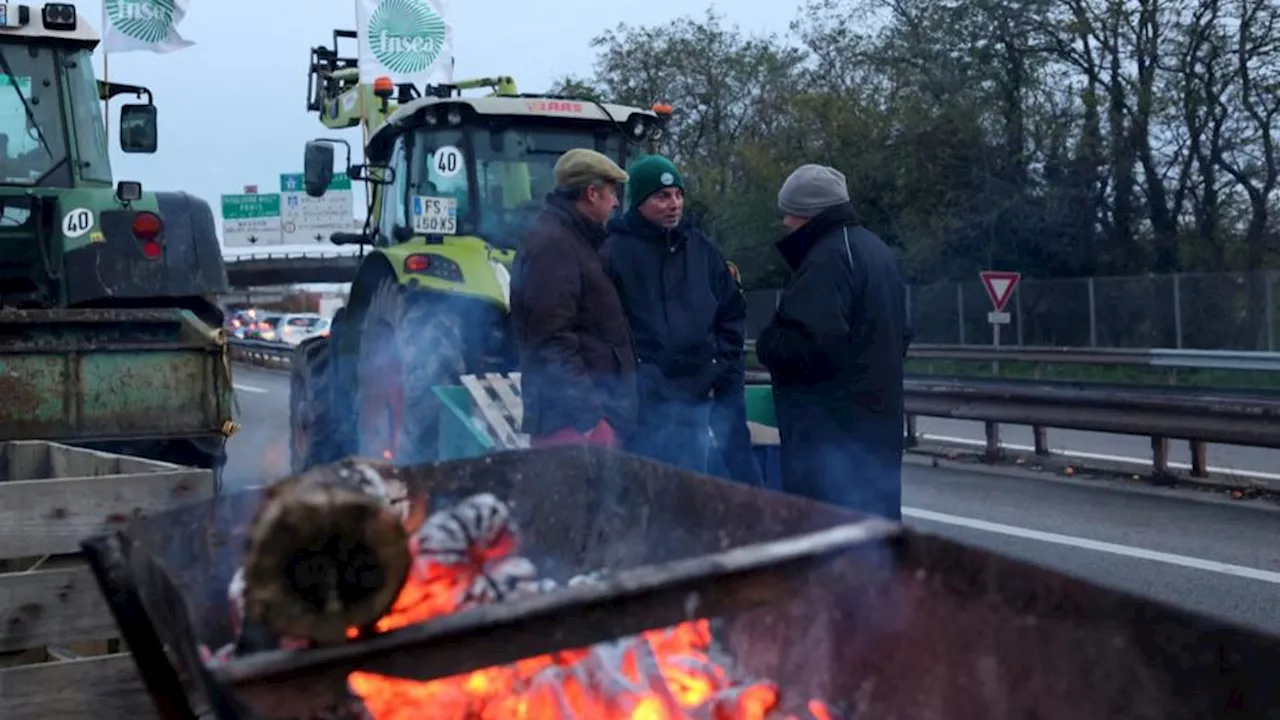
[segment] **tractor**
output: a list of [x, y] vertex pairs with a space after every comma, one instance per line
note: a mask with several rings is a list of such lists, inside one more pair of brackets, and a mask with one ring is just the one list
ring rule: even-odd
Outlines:
[[382, 77], [362, 83], [356, 58], [339, 54], [340, 39], [356, 40], [356, 32], [337, 30], [331, 46], [311, 49], [308, 106], [328, 129], [361, 128], [366, 135], [363, 164], [350, 164], [351, 148], [341, 138], [308, 141], [304, 152], [305, 190], [312, 197], [322, 196], [335, 172], [336, 150], [344, 145], [347, 176], [368, 183], [369, 207], [363, 231], [331, 234], [334, 245], [360, 245], [361, 259], [345, 306], [336, 312], [328, 336], [304, 341], [292, 356], [291, 403], [292, 463], [295, 471], [353, 454], [412, 462], [436, 460], [442, 406], [432, 388], [456, 383], [464, 373], [509, 373], [518, 363], [509, 328], [510, 267], [522, 237], [542, 209], [545, 195], [553, 189], [553, 168], [561, 155], [574, 147], [597, 149], [623, 165], [659, 137], [672, 111], [661, 104], [647, 109], [572, 97], [520, 94], [512, 77], [495, 77], [419, 87]]
[[123, 95], [145, 100], [120, 107], [120, 148], [127, 153], [155, 153], [157, 145], [156, 107], [147, 88], [96, 80], [90, 56], [100, 39], [71, 3], [50, 3], [38, 6], [0, 2], [0, 395], [0, 440], [52, 439], [203, 467], [219, 467], [231, 423], [232, 394], [218, 296], [227, 290], [227, 280], [210, 205], [186, 193], [145, 191], [140, 182], [123, 180], [114, 185], [102, 101]]

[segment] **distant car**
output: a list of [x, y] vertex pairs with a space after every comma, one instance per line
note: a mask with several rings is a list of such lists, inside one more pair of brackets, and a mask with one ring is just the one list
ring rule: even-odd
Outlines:
[[327, 322], [320, 314], [310, 313], [300, 313], [298, 314], [288, 314], [281, 317], [278, 326], [278, 336], [279, 341], [292, 346], [296, 346], [305, 340], [316, 335], [321, 330], [327, 331]]
[[252, 339], [273, 342], [279, 342], [278, 331], [278, 325], [283, 316], [279, 314], [260, 314], [258, 320], [248, 328], [245, 334], [246, 339]]
[[250, 308], [229, 313], [226, 320], [226, 329], [229, 335], [237, 339], [245, 339], [250, 328], [256, 321], [257, 317], [257, 313], [256, 309]]

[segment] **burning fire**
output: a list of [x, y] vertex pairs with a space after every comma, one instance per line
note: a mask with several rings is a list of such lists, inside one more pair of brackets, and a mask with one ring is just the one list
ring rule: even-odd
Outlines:
[[[447, 678], [424, 682], [353, 672], [348, 681], [375, 720], [572, 720], [766, 720], [779, 704], [779, 690], [773, 682], [739, 682], [709, 656], [712, 637], [707, 620], [698, 620], [586, 648], [564, 651]], [[393, 608], [376, 626], [382, 632], [441, 616], [475, 603], [491, 602], [516, 593], [545, 591], [555, 584], [535, 579], [532, 563], [514, 555], [516, 537], [505, 507], [490, 495], [471, 497], [450, 512], [433, 514], [415, 538], [416, 565]], [[808, 707], [813, 720], [830, 720], [831, 715], [825, 704], [812, 700]]]
[[[800, 720], [796, 715], [782, 716], [780, 690], [773, 682], [743, 680], [712, 657], [712, 635], [708, 620], [701, 619], [583, 648], [562, 651], [432, 681], [418, 681], [360, 672], [350, 674], [348, 685], [364, 708], [344, 705], [343, 717], [363, 717], [381, 720]], [[491, 494], [474, 495], [445, 510], [427, 515], [425, 502], [409, 502], [404, 486], [381, 477], [376, 469], [359, 463], [339, 471], [363, 491], [381, 498], [396, 511], [410, 532], [410, 550], [415, 562], [391, 610], [378, 621], [373, 632], [383, 632], [437, 618], [476, 604], [492, 603], [523, 594], [554, 591], [556, 582], [538, 576], [534, 564], [518, 554], [519, 537], [508, 507]], [[245, 614], [243, 570], [237, 572], [228, 589], [234, 631], [238, 637]], [[831, 720], [832, 713], [825, 704], [811, 699], [804, 720]], [[201, 648], [206, 663], [226, 662], [236, 651], [235, 642], [216, 652]], [[277, 647], [302, 651], [311, 645], [307, 639], [283, 637]], [[571, 578], [569, 585], [597, 581], [594, 574]], [[347, 637], [357, 638], [360, 632], [351, 628]]]

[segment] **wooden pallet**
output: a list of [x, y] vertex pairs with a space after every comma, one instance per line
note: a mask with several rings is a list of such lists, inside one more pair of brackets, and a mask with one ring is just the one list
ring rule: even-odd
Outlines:
[[478, 421], [501, 449], [529, 448], [529, 436], [519, 431], [523, 420], [523, 408], [520, 387], [520, 373], [505, 375], [494, 373], [482, 375], [464, 375], [459, 379], [472, 397]]
[[127, 651], [122, 652], [119, 632], [89, 568], [79, 556], [80, 540], [117, 529], [134, 518], [163, 511], [190, 501], [212, 498], [214, 487], [212, 472], [39, 441], [0, 443], [0, 718], [7, 720], [96, 717], [154, 718], [158, 715]]

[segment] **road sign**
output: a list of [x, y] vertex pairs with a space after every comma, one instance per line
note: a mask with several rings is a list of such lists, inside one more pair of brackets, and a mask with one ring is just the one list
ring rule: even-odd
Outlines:
[[223, 235], [223, 248], [257, 247], [282, 244], [281, 211], [281, 199], [279, 194], [269, 194], [222, 195]]
[[996, 313], [1002, 312], [1012, 295], [1020, 279], [1020, 273], [1003, 271], [983, 271], [979, 274]]
[[304, 175], [300, 173], [280, 175], [282, 204], [283, 244], [314, 244], [327, 242], [331, 233], [349, 231], [352, 224], [354, 203], [351, 179], [344, 173], [336, 173], [324, 195], [315, 199], [304, 192]]
[[988, 313], [988, 320], [991, 325], [1007, 325], [1011, 323], [1011, 316], [1009, 313], [1000, 311], [993, 311]]

